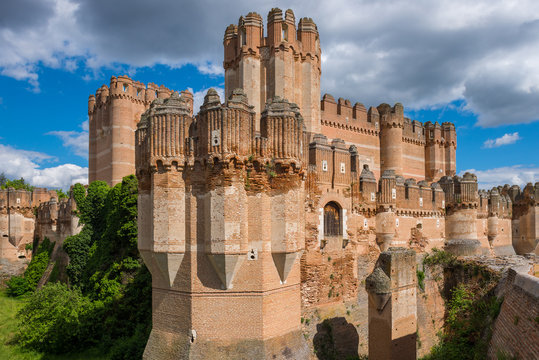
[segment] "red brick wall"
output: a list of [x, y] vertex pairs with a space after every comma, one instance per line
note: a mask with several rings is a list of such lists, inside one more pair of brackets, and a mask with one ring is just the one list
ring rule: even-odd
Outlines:
[[520, 274], [511, 269], [509, 271], [507, 288], [499, 316], [496, 320], [490, 345], [488, 355], [489, 359], [497, 359], [499, 355], [503, 354], [511, 358], [526, 359], [539, 359], [539, 278], [524, 274]]

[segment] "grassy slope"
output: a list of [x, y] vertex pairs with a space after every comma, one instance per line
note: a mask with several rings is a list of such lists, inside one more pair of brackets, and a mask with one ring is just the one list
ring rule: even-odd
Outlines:
[[5, 360], [92, 360], [103, 360], [108, 358], [99, 354], [98, 350], [92, 350], [79, 354], [71, 354], [52, 356], [54, 355], [45, 355], [37, 352], [29, 351], [24, 351], [17, 346], [9, 343], [13, 336], [17, 328], [17, 322], [15, 318], [16, 314], [23, 304], [22, 299], [11, 298], [6, 295], [4, 291], [0, 291], [0, 359]]

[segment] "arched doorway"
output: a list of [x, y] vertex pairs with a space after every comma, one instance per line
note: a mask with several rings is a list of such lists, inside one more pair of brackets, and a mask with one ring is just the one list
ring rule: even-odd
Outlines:
[[331, 201], [324, 206], [324, 236], [331, 237], [342, 236], [342, 224], [341, 209], [339, 205], [335, 202]]

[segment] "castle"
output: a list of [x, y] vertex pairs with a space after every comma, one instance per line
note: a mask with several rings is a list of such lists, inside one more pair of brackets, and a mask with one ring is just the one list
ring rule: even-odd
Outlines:
[[224, 44], [225, 94], [224, 104], [215, 90], [209, 90], [198, 114], [194, 115], [192, 94], [185, 90], [180, 94], [152, 84], [146, 86], [121, 75], [89, 97], [90, 142], [89, 179], [118, 183], [122, 177], [135, 172], [139, 181], [138, 215], [140, 252], [153, 277], [153, 328], [144, 354], [147, 359], [218, 358], [224, 354], [231, 358], [307, 359], [310, 352], [301, 332], [302, 312], [330, 303], [352, 301], [358, 297], [359, 283], [369, 270], [362, 266], [370, 255], [397, 246], [425, 252], [437, 246], [458, 255], [538, 253], [537, 203], [539, 184], [528, 184], [524, 190], [507, 186], [479, 192], [475, 174], [456, 175], [456, 134], [454, 124], [422, 123], [405, 118], [402, 104], [371, 107], [326, 95], [320, 100], [321, 54], [318, 30], [311, 18], [296, 20], [292, 11], [270, 10], [265, 35], [261, 15], [250, 13], [225, 29]]

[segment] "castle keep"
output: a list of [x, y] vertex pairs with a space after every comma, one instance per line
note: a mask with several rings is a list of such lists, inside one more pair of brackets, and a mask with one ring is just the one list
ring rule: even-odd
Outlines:
[[[310, 351], [301, 331], [302, 313], [334, 303], [353, 301], [362, 295], [359, 284], [375, 265], [367, 259], [395, 246], [422, 252], [438, 247], [459, 255], [505, 255], [537, 251], [537, 202], [539, 184], [530, 184], [521, 192], [518, 187], [501, 187], [479, 192], [475, 175], [456, 176], [456, 134], [454, 124], [422, 123], [405, 117], [402, 104], [368, 107], [326, 94], [320, 100], [321, 53], [318, 29], [311, 18], [296, 20], [293, 11], [270, 10], [265, 32], [261, 15], [250, 13], [224, 30], [225, 99], [220, 99], [216, 91], [210, 88], [197, 115], [193, 110], [193, 95], [185, 90], [179, 93], [151, 84], [146, 86], [123, 76], [111, 79], [110, 88], [104, 85], [89, 100], [90, 138], [90, 180], [106, 180], [111, 186], [133, 172], [139, 180], [138, 216], [140, 253], [153, 276], [153, 328], [145, 352], [146, 359], [206, 359], [222, 357], [248, 359], [308, 359]], [[375, 267], [372, 291], [380, 278], [388, 284], [382, 295], [373, 292], [368, 305], [376, 308], [381, 300], [391, 303], [380, 320], [398, 323], [416, 317], [415, 310], [407, 315], [393, 307], [416, 300], [413, 251], [402, 250], [386, 252], [387, 264]], [[414, 338], [415, 325], [386, 336]], [[402, 279], [383, 271], [405, 266], [408, 278]]]

